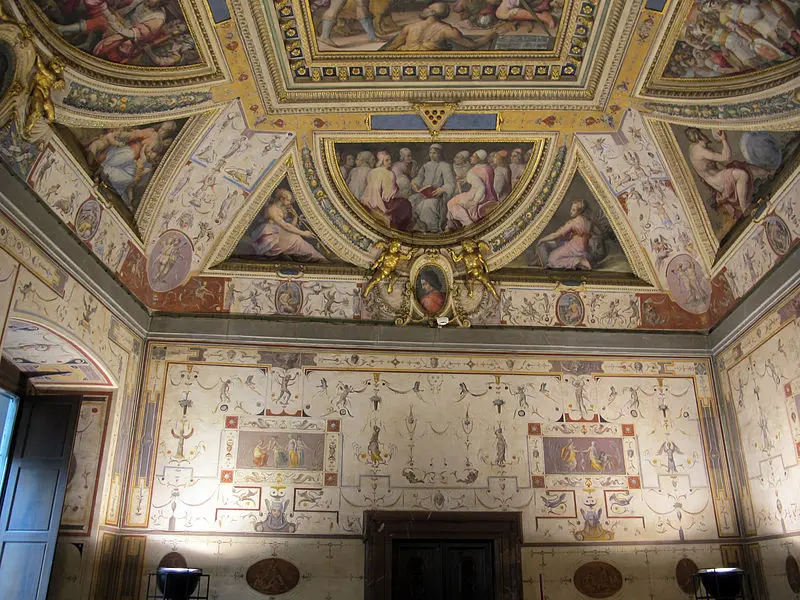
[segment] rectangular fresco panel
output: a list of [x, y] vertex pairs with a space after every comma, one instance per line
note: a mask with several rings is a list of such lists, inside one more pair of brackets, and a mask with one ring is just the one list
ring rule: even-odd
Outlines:
[[625, 468], [622, 440], [618, 438], [584, 438], [544, 437], [544, 451], [545, 473], [550, 474], [575, 474], [596, 475], [604, 473], [617, 474], [625, 474]]
[[453, 3], [438, 2], [430, 4], [416, 1], [406, 2], [395, 0], [372, 2], [365, 0], [326, 0], [310, 3], [311, 18], [319, 49], [326, 52], [414, 52], [418, 53], [480, 51], [491, 50], [544, 52], [553, 50], [563, 15], [569, 13], [571, 2], [535, 0], [521, 4], [513, 0], [500, 0], [491, 4], [473, 0], [459, 0]]
[[282, 470], [286, 469], [319, 471], [323, 469], [324, 434], [304, 433], [278, 433], [255, 431], [241, 431], [239, 434], [236, 467], [246, 469], [265, 469]]

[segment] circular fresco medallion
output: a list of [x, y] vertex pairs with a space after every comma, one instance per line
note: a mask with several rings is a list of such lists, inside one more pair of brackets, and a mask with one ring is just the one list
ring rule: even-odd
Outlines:
[[697, 587], [694, 577], [695, 573], [699, 570], [695, 562], [687, 558], [683, 558], [677, 562], [675, 570], [675, 577], [677, 584], [682, 591], [688, 594], [694, 594]]
[[564, 292], [558, 299], [556, 306], [557, 317], [563, 324], [573, 326], [578, 325], [583, 321], [585, 312], [583, 302], [578, 294], [571, 292]]
[[75, 231], [82, 241], [88, 241], [92, 239], [98, 230], [101, 221], [102, 213], [102, 208], [99, 202], [92, 197], [83, 203], [79, 208], [76, 214], [75, 221]]
[[179, 231], [175, 230], [168, 230], [160, 236], [148, 258], [147, 272], [150, 285], [155, 292], [165, 292], [181, 285], [185, 280], [189, 273], [192, 258], [193, 248], [189, 238]]
[[608, 563], [600, 561], [593, 561], [582, 565], [575, 572], [573, 578], [573, 582], [577, 590], [589, 598], [600, 599], [609, 598], [621, 590], [623, 585], [623, 580], [621, 572], [615, 567]]
[[301, 285], [292, 281], [281, 282], [277, 288], [275, 294], [275, 302], [276, 312], [281, 315], [295, 315], [299, 313], [303, 303], [303, 295]]
[[438, 314], [446, 307], [448, 293], [446, 276], [443, 270], [438, 265], [425, 265], [419, 271], [416, 278], [415, 287], [415, 298], [423, 313], [433, 317]]
[[708, 309], [711, 296], [711, 284], [699, 263], [688, 254], [679, 254], [670, 261], [666, 271], [668, 288], [677, 304], [686, 311], [695, 314], [705, 313]]
[[775, 215], [771, 215], [765, 219], [765, 229], [768, 242], [775, 253], [780, 256], [784, 255], [789, 251], [791, 244], [791, 234], [786, 224], [783, 219]]
[[259, 561], [250, 566], [246, 574], [246, 581], [251, 588], [265, 595], [276, 595], [285, 593], [296, 587], [300, 578], [300, 572], [295, 565], [283, 559], [277, 558], [267, 558]]
[[791, 555], [789, 555], [786, 560], [785, 564], [786, 570], [786, 575], [789, 586], [793, 592], [798, 593], [800, 592], [800, 567], [797, 560]]

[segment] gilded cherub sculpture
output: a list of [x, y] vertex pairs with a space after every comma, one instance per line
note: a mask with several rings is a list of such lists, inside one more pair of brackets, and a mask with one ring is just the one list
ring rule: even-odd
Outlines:
[[456, 254], [451, 248], [449, 251], [454, 263], [463, 262], [465, 267], [467, 288], [469, 298], [473, 297], [474, 290], [473, 289], [474, 283], [477, 282], [482, 285], [498, 300], [500, 299], [496, 289], [488, 276], [488, 269], [480, 251], [489, 250], [489, 246], [484, 242], [467, 239], [462, 241], [462, 253]]
[[382, 254], [378, 257], [371, 267], [371, 278], [366, 287], [363, 294], [364, 298], [368, 295], [375, 285], [384, 280], [388, 280], [387, 290], [391, 295], [394, 283], [397, 278], [396, 268], [402, 260], [410, 260], [412, 256], [411, 250], [405, 253], [401, 252], [401, 242], [397, 240], [391, 240], [388, 244], [379, 240], [374, 246], [383, 250]]
[[51, 96], [51, 90], [64, 88], [64, 80], [61, 76], [64, 70], [64, 64], [60, 58], [54, 56], [47, 66], [38, 54], [35, 60], [35, 67], [24, 127], [24, 135], [28, 138], [43, 115], [49, 121], [53, 121], [55, 117], [54, 105]]

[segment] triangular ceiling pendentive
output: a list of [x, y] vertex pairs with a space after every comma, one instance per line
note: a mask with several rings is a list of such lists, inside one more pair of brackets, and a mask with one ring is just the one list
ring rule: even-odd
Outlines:
[[610, 194], [604, 194], [605, 188], [598, 184], [589, 163], [578, 155], [573, 155], [572, 166], [565, 171], [570, 174], [566, 177], [544, 213], [531, 243], [514, 259], [505, 266], [520, 273], [544, 272], [581, 274], [581, 279], [629, 278], [652, 284], [656, 279], [649, 261], [642, 253], [621, 206]]

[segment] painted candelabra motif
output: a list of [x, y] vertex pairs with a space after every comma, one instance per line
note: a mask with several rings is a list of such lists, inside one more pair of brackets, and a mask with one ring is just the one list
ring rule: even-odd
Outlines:
[[[717, 428], [706, 363], [687, 360], [665, 362], [622, 359], [392, 353], [356, 353], [229, 346], [193, 348], [177, 345], [160, 346], [148, 369], [149, 414], [161, 410], [160, 429], [142, 437], [140, 449], [152, 438], [156, 470], [152, 490], [141, 489], [144, 516], [139, 524], [161, 530], [255, 532], [279, 535], [360, 532], [363, 509], [444, 510], [522, 510], [527, 537], [560, 541], [582, 541], [691, 539], [717, 529], [721, 536], [736, 534], [726, 469], [706, 448], [719, 440], [707, 438]], [[711, 495], [710, 484], [728, 491]]]

